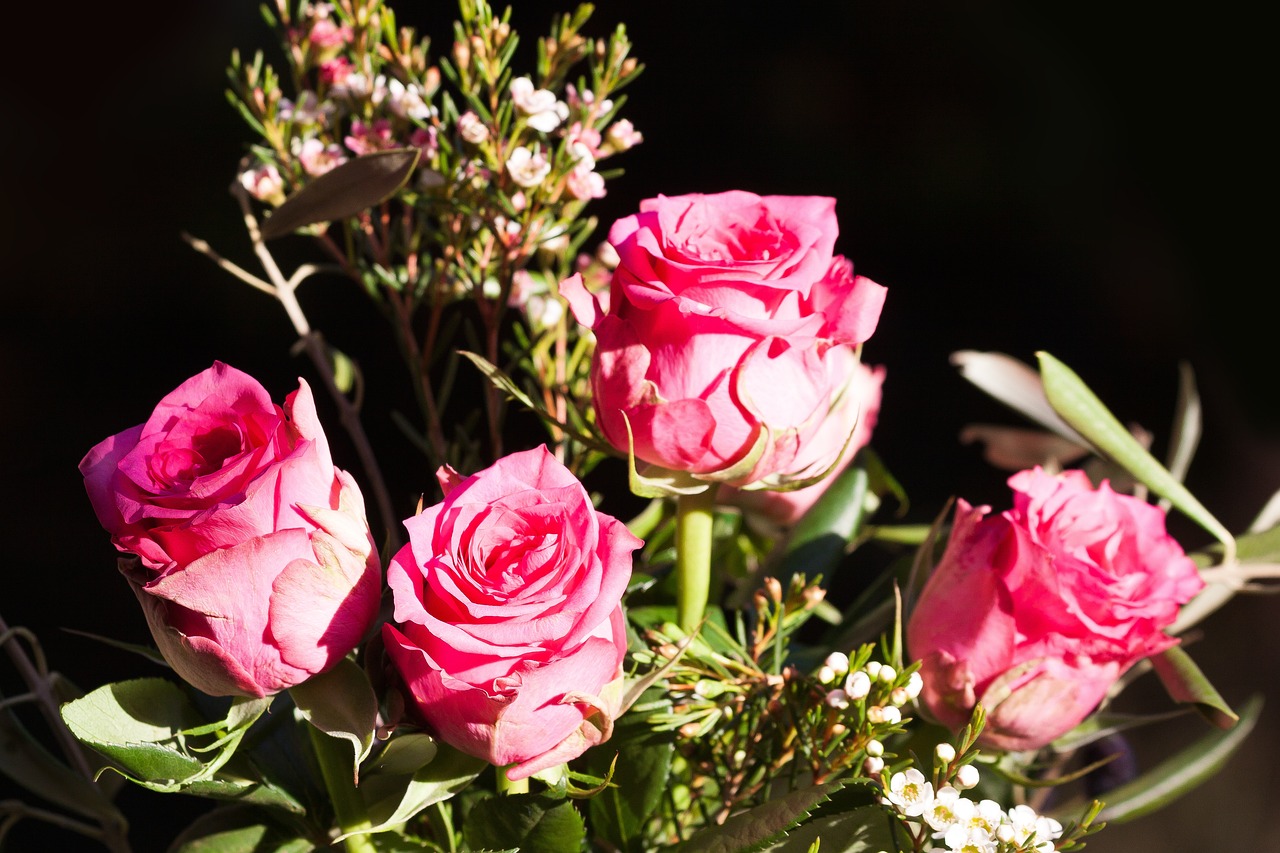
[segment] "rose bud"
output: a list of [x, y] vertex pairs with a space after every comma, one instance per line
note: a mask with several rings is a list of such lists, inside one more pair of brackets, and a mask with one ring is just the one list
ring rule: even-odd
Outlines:
[[922, 701], [932, 716], [955, 731], [967, 723], [976, 701], [985, 705], [987, 723], [980, 743], [997, 749], [1024, 750], [1039, 748], [1075, 727], [1100, 703], [1113, 683], [1132, 665], [1177, 643], [1162, 630], [1174, 621], [1180, 608], [1204, 586], [1196, 567], [1166, 530], [1164, 513], [1156, 506], [1113, 491], [1105, 480], [1096, 490], [1081, 471], [1071, 470], [1055, 476], [1036, 468], [1015, 474], [1008, 481], [1014, 492], [1013, 508], [998, 515], [959, 499], [948, 544], [910, 616], [906, 638], [911, 656], [922, 660]]
[[208, 695], [264, 696], [291, 687], [332, 666], [356, 646], [376, 617], [380, 594], [380, 563], [367, 525], [361, 493], [350, 475], [334, 467], [309, 388], [303, 381], [279, 408], [255, 379], [218, 361], [164, 397], [146, 422], [95, 445], [79, 464], [94, 511], [119, 551], [135, 555], [120, 560], [120, 568], [136, 594], [161, 653], [178, 674]]
[[464, 752], [508, 769], [508, 779], [517, 780], [580, 755], [589, 746], [607, 740], [618, 712], [627, 640], [621, 598], [631, 575], [632, 552], [642, 544], [621, 522], [595, 510], [582, 483], [543, 447], [509, 455], [465, 480], [447, 466], [438, 472], [445, 499], [404, 522], [410, 541], [393, 559], [388, 571], [396, 624], [384, 626], [384, 643], [421, 719], [438, 737]]
[[[852, 272], [852, 263], [832, 253], [838, 230], [832, 198], [761, 196], [735, 190], [713, 195], [662, 196], [642, 202], [640, 212], [615, 222], [608, 237], [620, 258], [611, 280], [607, 312], [576, 275], [560, 285], [579, 322], [593, 330], [597, 343], [591, 374], [598, 423], [605, 438], [620, 451], [667, 470], [685, 472], [703, 480], [753, 488], [797, 488], [818, 481], [835, 467], [854, 427], [841, 408], [852, 395], [856, 347], [874, 333], [886, 289]], [[823, 428], [829, 418], [840, 417], [845, 435], [832, 437]]]

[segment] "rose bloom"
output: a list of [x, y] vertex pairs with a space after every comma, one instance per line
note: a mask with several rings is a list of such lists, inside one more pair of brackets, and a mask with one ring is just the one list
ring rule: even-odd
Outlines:
[[1084, 473], [1073, 469], [1054, 476], [1037, 467], [1011, 476], [1013, 508], [997, 515], [959, 499], [949, 543], [910, 616], [906, 638], [911, 656], [922, 660], [923, 702], [936, 720], [956, 730], [966, 724], [976, 701], [983, 703], [988, 719], [981, 743], [998, 749], [1021, 750], [1040, 748], [1076, 726], [1097, 706], [1113, 683], [1133, 664], [1178, 642], [1162, 631], [1203, 585], [1196, 567], [1166, 530], [1164, 513], [1156, 506], [1112, 490], [1106, 480], [1095, 489]]
[[93, 508], [118, 550], [135, 556], [120, 560], [120, 568], [136, 594], [161, 653], [179, 675], [207, 694], [263, 696], [291, 687], [328, 668], [353, 649], [376, 618], [380, 595], [380, 564], [365, 518], [363, 499], [353, 479], [334, 465], [306, 382], [277, 407], [256, 379], [217, 361], [163, 398], [146, 422], [96, 444], [79, 464]]
[[388, 570], [396, 624], [383, 626], [384, 643], [417, 712], [437, 736], [462, 751], [508, 769], [508, 778], [519, 779], [576, 757], [611, 731], [627, 642], [621, 599], [631, 575], [632, 552], [642, 544], [621, 522], [595, 510], [582, 484], [543, 447], [506, 456], [488, 468], [464, 479], [447, 466], [438, 472], [445, 499], [405, 522], [410, 541], [393, 559]]
[[576, 276], [560, 284], [579, 321], [594, 330], [597, 346], [591, 372], [599, 429], [616, 448], [662, 468], [686, 472], [698, 478], [752, 488], [776, 487], [819, 478], [836, 463], [842, 441], [822, 455], [806, 450], [846, 392], [853, 375], [849, 353], [875, 331], [886, 289], [853, 272], [851, 262], [832, 254], [838, 230], [832, 198], [758, 195], [735, 191], [711, 195], [662, 196], [642, 202], [640, 212], [615, 223], [608, 236], [620, 259], [611, 281], [607, 313]]
[[[846, 467], [860, 449], [868, 445], [880, 410], [885, 368], [863, 365], [848, 348], [840, 348], [851, 362], [852, 378], [845, 393], [812, 440], [805, 446], [804, 453], [814, 461], [829, 459], [834, 454], [838, 454], [837, 471]], [[775, 525], [786, 527], [793, 525], [821, 498], [835, 477], [835, 471], [832, 476], [812, 485], [793, 490], [744, 490], [729, 486], [720, 486], [717, 502], [739, 507], [746, 512], [748, 519], [764, 526], [767, 532], [776, 533]]]

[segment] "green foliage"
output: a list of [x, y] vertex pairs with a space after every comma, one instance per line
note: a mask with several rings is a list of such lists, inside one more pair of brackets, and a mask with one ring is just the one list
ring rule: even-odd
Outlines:
[[504, 849], [518, 847], [521, 853], [562, 853], [578, 849], [585, 839], [586, 831], [584, 821], [571, 800], [554, 798], [544, 794], [514, 794], [485, 799], [476, 804], [469, 813], [464, 832], [467, 844], [474, 848]]

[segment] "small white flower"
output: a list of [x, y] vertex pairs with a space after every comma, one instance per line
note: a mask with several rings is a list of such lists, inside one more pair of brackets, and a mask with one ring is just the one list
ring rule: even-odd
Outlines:
[[883, 665], [879, 669], [875, 676], [881, 683], [888, 684], [892, 683], [897, 677], [897, 673], [891, 666]]
[[843, 710], [849, 706], [849, 698], [843, 690], [837, 689], [828, 692], [825, 700], [827, 705], [834, 708]]
[[378, 76], [373, 95], [373, 101], [376, 106], [385, 101], [391, 111], [401, 118], [409, 118], [424, 120], [432, 116], [434, 110], [423, 100], [422, 91], [416, 84], [406, 85], [396, 78], [388, 78]]
[[509, 89], [514, 104], [519, 112], [527, 118], [528, 126], [545, 133], [554, 130], [567, 115], [567, 109], [557, 101], [554, 93], [546, 89], [535, 89], [529, 77], [520, 77], [512, 80]]
[[962, 789], [969, 789], [975, 787], [978, 783], [980, 779], [979, 771], [973, 765], [967, 764], [957, 769], [954, 781], [957, 786]]
[[919, 672], [917, 671], [910, 674], [905, 688], [908, 694], [911, 699], [915, 699], [920, 693], [923, 687], [923, 679]]
[[950, 827], [956, 824], [958, 819], [956, 805], [960, 800], [960, 792], [950, 786], [944, 786], [937, 791], [931, 806], [922, 813], [922, 817], [931, 828], [935, 830], [934, 837], [939, 838], [943, 836]]
[[952, 853], [995, 853], [996, 847], [996, 842], [991, 835], [981, 828], [969, 827], [957, 824], [948, 829], [943, 838], [944, 842]]
[[845, 681], [844, 690], [849, 697], [854, 700], [859, 700], [864, 698], [869, 694], [871, 686], [871, 678], [866, 672], [859, 670], [849, 674]]
[[848, 671], [849, 667], [849, 659], [847, 655], [841, 652], [833, 652], [827, 656], [824, 662], [825, 666], [838, 673], [844, 673]]
[[833, 668], [824, 664], [819, 669], [817, 673], [817, 678], [819, 682], [825, 685], [830, 684], [836, 680], [837, 674]]
[[1033, 849], [1039, 853], [1051, 853], [1054, 849], [1053, 841], [1062, 835], [1062, 827], [1059, 822], [1051, 818], [1038, 815], [1032, 808], [1026, 805], [1016, 805], [1007, 812], [1008, 823], [1000, 829], [1008, 829], [1011, 841], [1019, 845], [1024, 845], [1034, 832], [1035, 844]]
[[532, 188], [540, 185], [550, 172], [551, 167], [545, 156], [526, 147], [518, 147], [511, 154], [506, 163], [506, 167], [513, 180], [519, 185], [526, 188]]
[[890, 702], [895, 706], [901, 707], [909, 702], [911, 698], [908, 693], [905, 687], [897, 687], [892, 689], [890, 696]]
[[940, 742], [935, 748], [935, 755], [939, 763], [945, 765], [955, 760], [956, 755], [955, 748], [949, 743], [945, 742]]
[[867, 754], [872, 756], [879, 757], [883, 755], [884, 749], [883, 743], [876, 739], [870, 739], [864, 748]]
[[864, 669], [871, 678], [875, 678], [883, 665], [876, 661], [869, 661], [864, 667]]
[[891, 705], [885, 706], [872, 706], [867, 709], [867, 717], [869, 721], [875, 724], [895, 724], [901, 721], [901, 712], [895, 707]]
[[472, 144], [481, 144], [489, 138], [489, 130], [477, 114], [471, 111], [467, 111], [458, 118], [457, 126], [459, 134], [463, 140]]
[[870, 777], [875, 777], [879, 775], [883, 769], [885, 763], [881, 757], [870, 756], [865, 759], [863, 766], [865, 774]]
[[896, 773], [891, 777], [889, 789], [886, 793], [886, 798], [903, 814], [910, 817], [919, 816], [932, 805], [934, 797], [932, 785], [918, 769], [910, 768], [906, 771]]

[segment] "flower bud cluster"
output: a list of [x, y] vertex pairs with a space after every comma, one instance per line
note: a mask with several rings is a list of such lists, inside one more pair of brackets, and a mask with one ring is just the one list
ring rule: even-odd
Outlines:
[[[926, 852], [969, 853], [976, 850], [985, 853], [1052, 853], [1063, 836], [1063, 826], [1051, 817], [1039, 815], [1028, 805], [1017, 805], [1007, 810], [991, 799], [973, 800], [962, 795], [961, 790], [977, 784], [978, 770], [971, 764], [963, 764], [952, 777], [947, 771], [934, 777], [941, 782], [937, 787], [916, 767], [908, 767], [883, 776], [883, 804], [893, 809], [923, 846], [916, 848]], [[948, 744], [941, 744], [935, 755], [936, 761], [946, 766], [955, 760], [955, 749]]]

